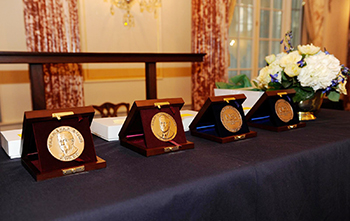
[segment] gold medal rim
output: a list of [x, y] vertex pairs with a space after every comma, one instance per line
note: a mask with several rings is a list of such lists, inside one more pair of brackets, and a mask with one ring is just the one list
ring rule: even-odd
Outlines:
[[[220, 119], [222, 123], [226, 130], [227, 129], [229, 131], [234, 133], [238, 131], [242, 128], [243, 122], [242, 117], [238, 110], [234, 107], [230, 105], [227, 105], [221, 109], [220, 115]], [[223, 119], [223, 115], [226, 110], [227, 109], [232, 109], [237, 115], [238, 113], [239, 119], [239, 124], [240, 122], [239, 126], [233, 129], [231, 129], [231, 128], [227, 126], [227, 122]]]
[[[294, 118], [294, 114], [293, 109], [290, 103], [284, 99], [280, 98], [280, 99], [276, 101], [275, 106], [275, 111], [277, 115], [280, 120], [286, 123], [293, 119]], [[291, 113], [291, 116], [288, 118], [284, 118], [283, 115], [280, 114], [277, 110], [278, 106], [282, 103], [286, 104], [286, 105], [288, 108], [288, 113]]]
[[[158, 112], [152, 117], [151, 124], [151, 129], [154, 136], [159, 140], [166, 142], [166, 141], [170, 141], [174, 139], [177, 133], [177, 125], [175, 119], [169, 114], [165, 112]], [[175, 130], [173, 136], [172, 136], [168, 138], [163, 138], [158, 135], [154, 125], [154, 121], [159, 118], [156, 117], [163, 114], [166, 115], [170, 120], [171, 123], [172, 121]], [[171, 126], [170, 127], [171, 129]]]
[[[76, 129], [76, 128], [69, 126], [60, 126], [58, 127], [57, 127], [51, 131], [47, 139], [47, 148], [50, 154], [56, 159], [60, 161], [66, 162], [70, 162], [76, 159], [83, 153], [85, 145], [85, 142], [83, 137], [79, 130]], [[59, 158], [59, 157], [52, 153], [50, 148], [49, 141], [51, 136], [53, 136], [53, 135], [58, 128], [70, 128], [70, 130], [74, 130], [75, 132], [81, 136], [82, 140], [82, 145], [80, 154], [79, 154], [75, 157], [70, 158], [72, 159], [67, 160]]]

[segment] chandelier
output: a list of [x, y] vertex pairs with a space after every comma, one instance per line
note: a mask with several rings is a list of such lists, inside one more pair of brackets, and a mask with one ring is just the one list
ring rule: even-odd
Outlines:
[[[114, 6], [123, 10], [126, 10], [126, 12], [123, 16], [123, 25], [126, 27], [133, 27], [134, 25], [134, 17], [130, 12], [131, 7], [132, 7], [135, 2], [135, 0], [110, 0], [111, 4], [110, 12], [113, 16], [115, 12], [114, 10]], [[158, 8], [161, 7], [161, 0], [139, 0], [140, 10], [142, 12], [145, 10], [150, 13], [154, 13], [154, 18], [157, 19], [158, 17]]]

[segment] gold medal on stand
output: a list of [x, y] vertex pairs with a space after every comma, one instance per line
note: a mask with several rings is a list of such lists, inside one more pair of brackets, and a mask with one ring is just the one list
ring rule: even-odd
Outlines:
[[226, 105], [221, 111], [220, 114], [220, 118], [223, 125], [227, 130], [234, 133], [240, 130], [242, 126], [243, 123], [242, 118], [238, 110], [234, 107], [230, 105]]
[[48, 137], [47, 142], [47, 147], [52, 156], [57, 159], [61, 161], [72, 161], [79, 157], [82, 153], [84, 149], [84, 139], [80, 132], [76, 129], [72, 127], [68, 126], [62, 126], [56, 128], [52, 131]]
[[275, 106], [275, 111], [280, 120], [286, 123], [293, 119], [294, 115], [293, 109], [290, 103], [283, 99], [280, 99], [276, 101]]
[[159, 112], [153, 116], [151, 123], [151, 127], [152, 131], [156, 138], [164, 142], [172, 140], [176, 136], [177, 132], [177, 126], [175, 121], [173, 117], [167, 113], [163, 112]]

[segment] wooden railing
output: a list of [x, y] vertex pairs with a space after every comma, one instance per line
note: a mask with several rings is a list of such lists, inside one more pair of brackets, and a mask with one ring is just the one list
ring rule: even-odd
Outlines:
[[0, 64], [8, 64], [29, 63], [29, 70], [31, 86], [31, 93], [33, 110], [46, 109], [44, 84], [43, 77], [43, 64], [48, 63], [145, 63], [146, 99], [157, 99], [156, 62], [202, 62], [205, 54], [184, 53], [56, 53], [34, 52], [0, 52]]

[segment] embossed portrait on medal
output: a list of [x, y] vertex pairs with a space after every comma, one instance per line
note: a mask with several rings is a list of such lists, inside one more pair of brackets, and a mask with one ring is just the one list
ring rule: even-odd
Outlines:
[[283, 99], [280, 99], [276, 101], [275, 106], [275, 111], [280, 120], [286, 123], [293, 119], [294, 115], [293, 109], [290, 103]]
[[240, 130], [242, 126], [243, 123], [242, 118], [238, 110], [234, 107], [230, 105], [225, 105], [227, 106], [223, 107], [220, 113], [220, 118], [223, 125], [227, 130], [234, 133]]
[[47, 140], [47, 147], [52, 156], [61, 161], [70, 161], [74, 160], [79, 157], [82, 153], [84, 149], [84, 141], [83, 137], [80, 132], [76, 129], [72, 127], [68, 126], [62, 126], [54, 129], [50, 134]]
[[151, 122], [151, 129], [156, 138], [157, 138], [162, 141], [168, 141], [173, 140], [177, 133], [177, 126], [175, 121], [173, 117], [167, 113], [163, 112], [158, 112], [160, 113], [155, 114], [152, 119]]

